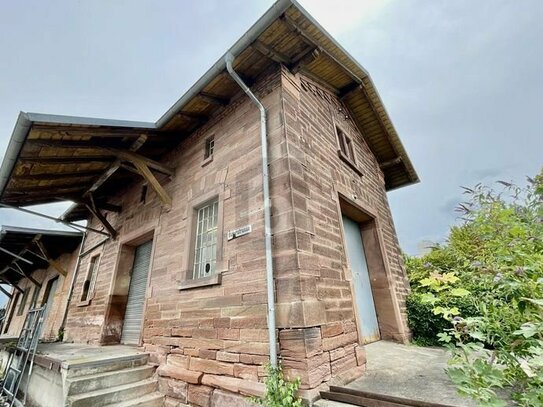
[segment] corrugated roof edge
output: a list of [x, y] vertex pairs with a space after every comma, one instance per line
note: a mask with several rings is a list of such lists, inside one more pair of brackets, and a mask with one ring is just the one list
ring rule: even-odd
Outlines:
[[40, 229], [21, 227], [16, 226], [2, 225], [1, 227], [0, 234], [3, 235], [8, 232], [17, 233], [24, 233], [37, 235], [38, 234], [53, 236], [64, 236], [68, 237], [73, 236], [71, 237], [83, 236], [83, 232], [71, 231], [54, 230], [46, 229]]
[[14, 127], [0, 170], [0, 196], [2, 196], [13, 171], [16, 162], [20, 154], [22, 147], [28, 136], [30, 129], [34, 123], [40, 123], [66, 125], [97, 126], [120, 127], [126, 127], [138, 129], [156, 129], [156, 124], [151, 122], [147, 122], [120, 120], [99, 118], [44, 114], [38, 113], [27, 113], [21, 111]]

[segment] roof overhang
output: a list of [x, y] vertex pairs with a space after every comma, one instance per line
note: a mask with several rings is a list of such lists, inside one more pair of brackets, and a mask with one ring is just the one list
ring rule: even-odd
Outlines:
[[47, 268], [51, 265], [58, 268], [60, 274], [65, 272], [55, 260], [64, 253], [70, 253], [76, 249], [81, 242], [83, 234], [79, 232], [28, 228], [9, 226], [2, 226], [0, 233], [0, 282], [15, 285], [23, 278], [29, 278], [34, 271]]
[[226, 105], [240, 90], [225, 71], [225, 54], [235, 55], [234, 68], [248, 81], [254, 80], [274, 64], [281, 64], [296, 72], [300, 72], [325, 85], [339, 96], [347, 106], [384, 172], [386, 189], [390, 190], [417, 182], [418, 177], [400, 140], [378, 93], [367, 71], [353, 58], [294, 0], [279, 0], [155, 123], [138, 122], [20, 113], [0, 171], [0, 203], [20, 206], [64, 200], [71, 200], [77, 203], [66, 216], [67, 220], [82, 219], [89, 215], [88, 207], [79, 201], [92, 191], [95, 204], [106, 210], [114, 206], [107, 202], [108, 196], [118, 192], [118, 186], [128, 184], [137, 171], [123, 164], [127, 156], [118, 152], [137, 153], [138, 157], [156, 162], [184, 138], [190, 134]]

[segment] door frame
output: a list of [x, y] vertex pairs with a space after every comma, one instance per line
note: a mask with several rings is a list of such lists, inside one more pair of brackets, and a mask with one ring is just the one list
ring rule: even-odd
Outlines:
[[349, 281], [351, 290], [353, 311], [356, 323], [359, 343], [363, 345], [359, 314], [355, 303], [356, 299], [354, 292], [355, 288], [353, 283], [352, 272], [346, 250], [346, 238], [341, 215], [345, 215], [360, 224], [360, 230], [366, 257], [370, 281], [381, 339], [388, 339], [406, 343], [408, 338], [395, 290], [395, 284], [387, 257], [384, 240], [382, 236], [381, 228], [377, 210], [343, 188], [336, 185], [335, 188], [338, 221], [343, 244], [343, 252], [346, 265], [344, 269], [345, 279]]
[[101, 345], [114, 344], [121, 344], [122, 329], [124, 321], [124, 317], [130, 283], [130, 278], [127, 282], [125, 277], [131, 275], [136, 247], [148, 241], [152, 240], [151, 255], [147, 277], [146, 288], [146, 292], [143, 307], [143, 315], [140, 330], [140, 335], [137, 346], [142, 346], [143, 342], [143, 332], [148, 299], [151, 294], [149, 290], [156, 246], [156, 226], [152, 225], [138, 229], [131, 233], [119, 238], [117, 249], [117, 255], [114, 273], [111, 279], [108, 297], [100, 341]]

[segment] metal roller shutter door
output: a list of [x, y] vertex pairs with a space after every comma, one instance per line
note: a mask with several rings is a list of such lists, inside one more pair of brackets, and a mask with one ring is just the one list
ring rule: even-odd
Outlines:
[[132, 270], [127, 303], [122, 332], [121, 343], [138, 346], [141, 332], [147, 283], [152, 247], [152, 240], [137, 247], [135, 251], [134, 262]]

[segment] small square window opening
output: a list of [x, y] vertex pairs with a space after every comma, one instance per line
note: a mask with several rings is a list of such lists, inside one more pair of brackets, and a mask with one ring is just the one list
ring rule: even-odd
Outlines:
[[145, 204], [147, 196], [148, 188], [147, 184], [146, 184], [142, 185], [142, 186], [140, 198], [140, 203]]

